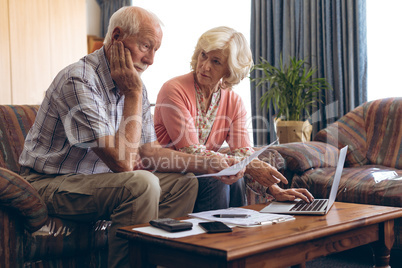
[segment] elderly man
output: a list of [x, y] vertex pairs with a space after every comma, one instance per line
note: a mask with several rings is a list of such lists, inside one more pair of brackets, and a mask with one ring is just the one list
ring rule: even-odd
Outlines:
[[[24, 148], [20, 157], [21, 173], [38, 191], [46, 202], [50, 214], [69, 219], [91, 221], [101, 219], [110, 219], [112, 223], [109, 233], [109, 267], [128, 267], [128, 242], [115, 236], [118, 227], [148, 222], [159, 217], [176, 217], [183, 216], [192, 211], [198, 190], [197, 179], [182, 174], [183, 171], [201, 173], [216, 173], [234, 163], [229, 159], [218, 157], [198, 157], [160, 147], [156, 137], [146, 90], [139, 76], [153, 63], [155, 53], [160, 47], [162, 39], [162, 32], [159, 19], [152, 13], [137, 7], [123, 7], [111, 17], [108, 31], [103, 47], [62, 70], [56, 77], [47, 91], [32, 128], [27, 135]], [[244, 170], [226, 179], [235, 181], [243, 176]]]

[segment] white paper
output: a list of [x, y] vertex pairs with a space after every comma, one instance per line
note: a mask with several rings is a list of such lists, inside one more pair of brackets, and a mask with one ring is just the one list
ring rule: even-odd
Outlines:
[[[169, 238], [178, 238], [205, 233], [207, 232], [198, 225], [199, 222], [214, 221], [218, 221], [222, 222], [226, 224], [231, 228], [238, 226], [239, 227], [253, 227], [258, 226], [278, 223], [295, 219], [293, 216], [268, 213], [261, 213], [257, 211], [248, 209], [240, 208], [229, 208], [227, 209], [213, 210], [204, 212], [194, 213], [188, 215], [194, 218], [183, 220], [184, 221], [193, 223], [193, 227], [191, 230], [176, 232], [170, 232], [151, 226], [141, 227], [137, 228], [133, 228], [133, 230], [148, 234], [153, 235]], [[225, 214], [223, 213], [238, 214], [247, 214], [251, 216], [247, 218], [217, 218], [211, 215], [220, 214]]]
[[[211, 221], [219, 221], [228, 224], [239, 226], [247, 226], [247, 227], [264, 225], [267, 224], [274, 224], [295, 219], [294, 216], [269, 213], [261, 213], [257, 211], [249, 209], [241, 208], [229, 208], [225, 209], [213, 210], [195, 213], [190, 213], [189, 216]], [[212, 215], [219, 214], [246, 214], [250, 216], [246, 218], [221, 218], [215, 217]]]
[[228, 176], [235, 175], [248, 165], [253, 159], [257, 157], [269, 147], [276, 143], [279, 140], [277, 140], [272, 143], [266, 146], [261, 148], [261, 149], [256, 151], [252, 154], [246, 158], [239, 162], [234, 165], [220, 171], [221, 172], [210, 174], [205, 174], [196, 176], [197, 178], [206, 177], [213, 177]]

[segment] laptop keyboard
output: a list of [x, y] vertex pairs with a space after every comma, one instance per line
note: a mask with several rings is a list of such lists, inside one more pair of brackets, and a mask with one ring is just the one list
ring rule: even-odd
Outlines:
[[295, 206], [289, 211], [319, 211], [323, 206], [326, 202], [328, 200], [316, 200], [312, 201], [314, 202], [308, 203], [302, 200], [299, 201], [299, 202], [295, 204]]

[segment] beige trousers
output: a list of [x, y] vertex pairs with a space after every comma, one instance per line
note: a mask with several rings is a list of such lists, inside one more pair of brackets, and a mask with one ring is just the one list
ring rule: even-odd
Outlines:
[[198, 187], [197, 179], [176, 173], [153, 173], [146, 171], [141, 170], [132, 172], [114, 173], [107, 173], [87, 175], [79, 174], [55, 175], [40, 174], [35, 172], [29, 171], [22, 174], [42, 196], [49, 210], [49, 214], [72, 220], [87, 221], [95, 221], [100, 219], [112, 221], [108, 237], [109, 250], [108, 267], [129, 267], [128, 248], [128, 241], [116, 236], [116, 230], [120, 227], [148, 222], [153, 219], [168, 217], [180, 217], [192, 212], [197, 195]]

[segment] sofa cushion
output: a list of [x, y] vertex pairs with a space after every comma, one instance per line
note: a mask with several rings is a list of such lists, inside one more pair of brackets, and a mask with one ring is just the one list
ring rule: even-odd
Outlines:
[[35, 189], [30, 184], [17, 174], [9, 170], [0, 167], [0, 202], [2, 206], [8, 207], [10, 211], [14, 211], [18, 214], [22, 216], [26, 229], [32, 232], [37, 230], [46, 222], [48, 215], [46, 206]]
[[365, 126], [367, 139], [367, 152], [366, 156], [370, 164], [373, 164], [402, 169], [402, 159], [401, 155], [402, 149], [402, 98], [387, 98], [373, 101], [365, 104], [364, 109]]
[[332, 167], [336, 167], [339, 152], [338, 148], [328, 144], [312, 141], [314, 142], [297, 142], [272, 146], [271, 149], [279, 152], [285, 160], [286, 168], [296, 173], [300, 174], [304, 172], [313, 168]]
[[[399, 170], [378, 165], [367, 165], [362, 167], [344, 168], [339, 187], [336, 201], [344, 202], [368, 204], [402, 207], [402, 170]], [[292, 187], [298, 187], [307, 188], [313, 194], [315, 198], [328, 198], [331, 188], [335, 168], [320, 168], [305, 172], [304, 174], [293, 178]]]
[[6, 168], [19, 174], [20, 165], [18, 163], [19, 157], [22, 151], [27, 133], [33, 124], [39, 106], [33, 105], [0, 105], [0, 167]]
[[368, 160], [366, 156], [367, 152], [366, 145], [367, 142], [366, 135], [365, 123], [363, 114], [364, 110], [363, 106], [360, 106], [348, 113], [337, 121], [326, 128], [318, 132], [313, 141], [317, 141], [330, 144], [338, 148], [341, 148], [348, 144], [348, 153], [345, 162], [345, 166], [359, 166], [367, 164]]

